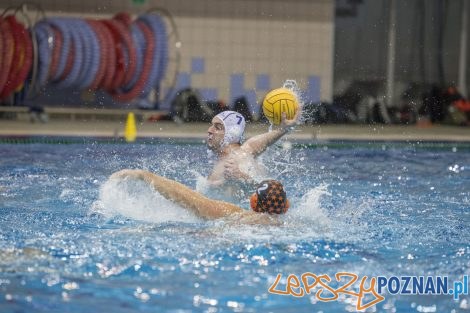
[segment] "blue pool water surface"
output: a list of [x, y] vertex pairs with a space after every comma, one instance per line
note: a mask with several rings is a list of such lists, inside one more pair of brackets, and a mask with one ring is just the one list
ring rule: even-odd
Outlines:
[[[283, 181], [292, 205], [281, 226], [239, 225], [228, 220], [204, 221], [164, 200], [144, 184], [130, 181], [119, 185], [106, 182], [110, 174], [124, 168], [143, 168], [181, 182], [199, 190], [210, 169], [205, 146], [174, 144], [101, 144], [90, 142], [70, 144], [0, 144], [0, 312], [356, 312], [357, 297], [342, 293], [336, 301], [322, 302], [315, 297], [318, 288], [303, 297], [285, 296], [268, 292], [278, 274], [282, 274], [277, 289], [286, 290], [287, 277], [292, 274], [298, 277], [307, 272], [317, 275], [327, 274], [334, 282], [335, 272], [355, 273], [359, 278], [383, 276], [447, 276], [451, 285], [470, 273], [470, 148], [449, 143], [422, 148], [420, 144], [319, 144], [312, 147], [291, 146], [284, 142], [266, 152], [260, 160], [269, 170], [269, 175]], [[385, 300], [365, 310], [369, 312], [469, 312], [470, 296], [462, 294], [457, 301], [450, 295], [393, 295], [383, 292]], [[360, 290], [358, 281], [350, 290]], [[248, 209], [248, 201], [242, 201], [240, 205]], [[375, 299], [369, 295], [362, 301], [367, 302]], [[325, 290], [322, 297], [333, 296]]]

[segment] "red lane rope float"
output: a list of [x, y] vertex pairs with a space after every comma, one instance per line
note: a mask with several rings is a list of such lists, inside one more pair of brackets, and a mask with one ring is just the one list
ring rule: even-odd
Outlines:
[[132, 19], [131, 17], [128, 13], [122, 12], [117, 14], [114, 17], [114, 19], [118, 20], [125, 24], [128, 27], [130, 27], [132, 23]]
[[117, 57], [116, 54], [116, 45], [113, 39], [113, 34], [106, 25], [104, 25], [103, 21], [97, 21], [102, 31], [105, 35], [108, 47], [108, 56], [103, 60], [106, 60], [105, 73], [103, 78], [100, 83], [99, 88], [107, 90], [111, 89], [116, 70]]
[[[4, 57], [3, 56], [4, 40], [5, 40], [3, 32], [4, 31], [0, 31], [0, 65], [0, 69], [3, 69], [3, 61]], [[1, 30], [1, 24], [3, 24], [4, 19], [0, 15], [0, 30]], [[1, 90], [1, 85], [0, 88]]]
[[103, 60], [106, 60], [109, 54], [109, 42], [107, 36], [107, 34], [103, 31], [103, 27], [97, 21], [91, 20], [87, 20], [87, 22], [95, 33], [97, 37], [99, 43], [100, 57], [99, 67], [95, 78], [89, 87], [89, 88], [93, 90], [98, 88], [106, 73], [106, 62]]
[[15, 87], [13, 84], [16, 79], [20, 65], [21, 60], [24, 56], [24, 53], [22, 53], [24, 49], [24, 44], [23, 39], [21, 33], [21, 27], [16, 21], [15, 16], [9, 15], [6, 19], [10, 27], [10, 30], [13, 36], [13, 45], [11, 50], [13, 51], [13, 56], [11, 61], [11, 65], [8, 72], [7, 78], [4, 84], [3, 89], [0, 93], [0, 99], [3, 99], [13, 91]]
[[17, 77], [13, 84], [15, 93], [21, 90], [32, 66], [33, 60], [33, 49], [31, 36], [29, 31], [20, 24], [22, 29], [21, 28], [21, 32], [23, 37], [24, 45], [24, 57], [22, 61], [22, 65], [17, 75]]
[[63, 41], [62, 33], [55, 27], [51, 25], [52, 32], [53, 36], [51, 38], [52, 42], [49, 43], [50, 46], [52, 43], [52, 48], [51, 61], [49, 67], [49, 72], [48, 79], [53, 82], [54, 78], [59, 74], [57, 73], [60, 55], [62, 49]]
[[6, 19], [10, 26], [11, 31], [13, 35], [13, 56], [8, 76], [3, 89], [0, 93], [0, 99], [5, 98], [13, 89], [13, 84], [12, 84], [15, 79], [17, 75], [18, 70], [21, 57], [21, 51], [23, 47], [23, 43], [19, 27], [14, 16], [10, 15]]
[[125, 59], [123, 49], [123, 45], [120, 39], [120, 31], [119, 26], [115, 25], [120, 25], [117, 21], [107, 20], [103, 20], [102, 22], [108, 29], [111, 32], [113, 41], [114, 41], [115, 47], [116, 63], [114, 64], [115, 68], [115, 73], [114, 78], [109, 87], [110, 87], [108, 91], [117, 88], [122, 85], [125, 77]]
[[[112, 36], [119, 44], [121, 49], [116, 50], [121, 53], [117, 63], [119, 67], [121, 61], [124, 68], [123, 71], [124, 76], [122, 81], [116, 82], [113, 89], [121, 87], [128, 83], [132, 78], [135, 72], [136, 66], [135, 60], [137, 56], [134, 42], [130, 33], [130, 29], [122, 22], [118, 20], [109, 20], [104, 22], [108, 25], [106, 26], [111, 26], [113, 32], [119, 36]], [[126, 59], [125, 54], [126, 50], [128, 58], [126, 67]]]
[[124, 27], [121, 27], [122, 31], [121, 35], [127, 52], [127, 68], [125, 74], [125, 78], [123, 84], [118, 87], [123, 87], [129, 83], [132, 79], [135, 73], [136, 67], [136, 63], [137, 53], [136, 44], [133, 39], [131, 33], [131, 28], [132, 20], [129, 14], [125, 13], [119, 13], [112, 19], [120, 23]]
[[14, 49], [14, 41], [12, 32], [10, 26], [9, 22], [3, 19], [1, 26], [1, 31], [3, 35], [4, 41], [4, 45], [2, 53], [4, 57], [2, 69], [0, 72], [0, 92], [3, 90], [7, 81], [12, 63], [13, 59]]
[[155, 49], [155, 41], [152, 33], [148, 26], [147, 26], [142, 22], [136, 22], [136, 24], [140, 29], [145, 37], [146, 43], [146, 48], [144, 56], [144, 63], [142, 68], [142, 72], [139, 77], [139, 78], [135, 84], [129, 92], [123, 94], [119, 94], [115, 92], [110, 94], [117, 100], [122, 101], [129, 101], [133, 99], [141, 94], [144, 88], [150, 72], [152, 66], [154, 49]]

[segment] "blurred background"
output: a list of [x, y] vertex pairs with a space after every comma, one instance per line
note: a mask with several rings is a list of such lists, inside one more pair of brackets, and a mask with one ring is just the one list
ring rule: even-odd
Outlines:
[[269, 90], [280, 87], [286, 79], [295, 79], [301, 91], [306, 123], [370, 123], [424, 125], [435, 123], [454, 125], [469, 125], [470, 107], [468, 100], [469, 81], [468, 22], [470, 4], [464, 0], [296, 0], [290, 1], [268, 0], [171, 0], [108, 0], [96, 1], [48, 0], [29, 2], [0, 0], [2, 31], [0, 38], [0, 118], [15, 119], [22, 114], [28, 114], [32, 121], [46, 122], [52, 117], [71, 113], [120, 115], [120, 111], [149, 110], [145, 120], [206, 121], [217, 112], [230, 108], [244, 113], [249, 120], [262, 120], [259, 104]]

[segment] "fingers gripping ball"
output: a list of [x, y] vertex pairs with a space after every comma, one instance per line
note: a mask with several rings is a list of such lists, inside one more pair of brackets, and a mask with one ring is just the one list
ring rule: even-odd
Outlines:
[[279, 88], [271, 91], [266, 95], [264, 99], [262, 104], [263, 112], [266, 117], [272, 124], [277, 125], [281, 124], [282, 113], [286, 113], [286, 119], [293, 119], [298, 109], [298, 99], [296, 95], [290, 90], [286, 88]]

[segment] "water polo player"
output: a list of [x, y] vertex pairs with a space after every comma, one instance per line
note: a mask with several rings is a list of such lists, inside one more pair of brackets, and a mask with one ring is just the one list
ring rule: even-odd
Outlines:
[[225, 111], [217, 115], [212, 119], [211, 124], [208, 130], [207, 143], [208, 149], [216, 156], [216, 161], [212, 170], [208, 178], [209, 187], [220, 187], [219, 191], [224, 198], [234, 198], [238, 200], [244, 198], [247, 192], [252, 190], [257, 185], [259, 178], [265, 176], [264, 169], [256, 162], [255, 158], [288, 132], [296, 123], [300, 114], [298, 109], [296, 114], [291, 120], [287, 120], [284, 115], [278, 128], [270, 132], [254, 136], [243, 143], [243, 138], [245, 127], [245, 119], [240, 113], [232, 111]]
[[164, 197], [169, 200], [205, 219], [214, 219], [228, 217], [239, 217], [243, 219], [243, 222], [266, 223], [272, 223], [277, 221], [272, 217], [286, 213], [289, 207], [289, 202], [283, 187], [280, 182], [273, 180], [267, 180], [260, 183], [251, 197], [250, 201], [253, 211], [248, 211], [241, 208], [234, 204], [223, 201], [210, 199], [182, 184], [177, 182], [143, 170], [123, 170], [113, 174], [110, 179], [122, 179], [126, 177], [145, 181]]

